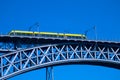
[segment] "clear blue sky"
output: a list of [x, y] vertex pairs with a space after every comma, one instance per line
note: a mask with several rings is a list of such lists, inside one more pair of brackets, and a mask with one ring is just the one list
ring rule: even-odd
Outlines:
[[[81, 33], [84, 33], [84, 31], [94, 26], [95, 24], [98, 38], [98, 39], [120, 41], [120, 35], [119, 37], [120, 31], [120, 0], [0, 0], [0, 33], [2, 34], [6, 34], [10, 31], [14, 29], [21, 30], [28, 30], [30, 26], [34, 24], [35, 22], [39, 22], [40, 26], [40, 31], [59, 32]], [[109, 68], [99, 66], [83, 65], [74, 65], [70, 66], [59, 66], [54, 68], [54, 72], [55, 80], [105, 80], [119, 80], [120, 78], [120, 70]], [[12, 78], [9, 80], [45, 80], [45, 69], [39, 69], [41, 70], [32, 71]], [[95, 39], [95, 35], [93, 30], [91, 30], [88, 34], [88, 38], [91, 39]], [[32, 30], [37, 30], [35, 26]]]

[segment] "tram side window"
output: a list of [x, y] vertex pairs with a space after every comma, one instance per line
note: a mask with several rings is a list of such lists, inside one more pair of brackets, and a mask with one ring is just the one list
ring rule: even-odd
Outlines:
[[79, 36], [74, 37], [77, 39], [81, 39], [81, 37]]
[[71, 39], [71, 36], [67, 36], [68, 39]]
[[79, 39], [81, 37], [77, 36], [72, 36], [73, 39]]
[[33, 36], [33, 34], [22, 33], [19, 35], [28, 36]]
[[30, 36], [30, 34], [23, 34], [26, 36]]
[[78, 39], [81, 39], [80, 35], [79, 37], [78, 35]]
[[83, 38], [79, 36], [78, 39], [82, 39]]
[[77, 35], [76, 37], [75, 35], [75, 39], [78, 39]]
[[45, 37], [50, 37], [50, 35], [45, 35]]
[[76, 39], [76, 37], [74, 36], [70, 36], [71, 39]]
[[40, 35], [43, 37], [51, 37], [51, 35], [45, 34]]
[[25, 32], [24, 34], [23, 32], [22, 35], [26, 36]]
[[45, 35], [43, 34], [41, 34], [41, 37], [45, 37]]
[[10, 35], [18, 35], [19, 36], [24, 34], [16, 32], [15, 32], [11, 32], [13, 33], [10, 33]]
[[69, 39], [71, 39], [75, 37], [69, 36], [66, 37]]
[[58, 36], [56, 35], [51, 35], [51, 37], [56, 38]]
[[13, 33], [16, 35], [22, 35], [19, 33]]
[[34, 36], [34, 34], [26, 34], [26, 36]]
[[64, 36], [57, 36], [60, 38], [64, 38]]
[[48, 37], [54, 37], [52, 35], [48, 35]]
[[76, 39], [76, 37], [75, 36], [71, 36], [72, 39]]
[[25, 32], [24, 34], [23, 32], [22, 35], [26, 36]]

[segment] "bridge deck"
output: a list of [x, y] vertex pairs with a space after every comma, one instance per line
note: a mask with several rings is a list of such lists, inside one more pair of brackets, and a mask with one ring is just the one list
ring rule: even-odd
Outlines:
[[[1, 54], [12, 52], [17, 50], [24, 49], [37, 46], [49, 44], [63, 44], [68, 43], [66, 44], [73, 43], [79, 43], [84, 44], [88, 46], [92, 44], [97, 44], [99, 46], [106, 46], [116, 48], [120, 47], [120, 42], [110, 41], [104, 41], [100, 40], [102, 41], [98, 40], [96, 42], [96, 40], [80, 39], [71, 39], [61, 38], [45, 37], [28, 36], [18, 36], [4, 35], [0, 35], [0, 53], [3, 53]], [[12, 47], [8, 45], [10, 44], [8, 43], [12, 44]], [[22, 46], [23, 45], [25, 46]]]
[[50, 44], [55, 43], [53, 44], [58, 43], [65, 42], [63, 43], [68, 42], [91, 42], [96, 43], [94, 42], [106, 44], [111, 44], [120, 45], [120, 42], [112, 41], [108, 41], [96, 40], [98, 41], [94, 40], [82, 39], [73, 39], [59, 38], [47, 37], [43, 37], [29, 36], [21, 36], [7, 35], [0, 35], [0, 42], [18, 42], [18, 41], [28, 44], [32, 44], [30, 43], [34, 44], [41, 43], [43, 44], [52, 43]]

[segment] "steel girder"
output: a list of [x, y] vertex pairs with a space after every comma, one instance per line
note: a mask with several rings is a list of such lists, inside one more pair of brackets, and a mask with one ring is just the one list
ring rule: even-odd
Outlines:
[[[1, 55], [12, 52], [18, 50], [29, 48], [42, 45], [49, 44], [54, 44], [69, 43], [67, 42], [72, 43], [70, 42], [74, 43], [73, 42], [79, 43], [78, 42], [95, 43], [97, 41], [95, 40], [81, 39], [74, 39], [60, 38], [46, 37], [29, 36], [24, 36], [20, 35], [22, 36], [12, 35], [0, 35], [0, 55]], [[97, 40], [98, 45], [99, 44], [110, 45], [108, 44], [116, 45], [120, 45], [120, 42], [114, 41], [110, 41], [104, 40], [106, 41], [102, 40]]]
[[0, 58], [0, 80], [6, 79], [19, 74], [36, 69], [46, 67], [58, 65], [67, 64], [75, 64], [73, 63], [82, 64], [92, 64], [106, 66], [120, 69], [120, 47], [112, 47], [111, 45], [107, 46], [97, 45], [97, 43], [91, 44], [81, 43], [73, 44], [75, 43], [70, 43], [68, 44], [61, 44], [47, 45], [35, 47], [18, 51], [7, 54], [1, 55]]

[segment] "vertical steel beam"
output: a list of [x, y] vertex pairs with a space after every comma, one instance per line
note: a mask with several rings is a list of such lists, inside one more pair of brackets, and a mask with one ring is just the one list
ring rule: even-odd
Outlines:
[[68, 52], [69, 54], [68, 46], [67, 44], [66, 49], [66, 55], [67, 57], [65, 58], [69, 59], [69, 55]]
[[39, 64], [39, 60], [38, 56], [39, 52], [38, 54], [38, 49], [37, 47], [36, 51], [37, 63], [38, 64]]
[[49, 67], [46, 67], [46, 80], [54, 80], [54, 75], [53, 72], [54, 74], [53, 67], [53, 66]]
[[94, 48], [94, 55], [93, 55], [95, 59], [97, 58], [96, 54], [97, 56], [97, 43], [96, 41]]
[[20, 52], [20, 57], [19, 55], [20, 59], [20, 70], [22, 70], [22, 52]]
[[54, 55], [54, 50], [53, 49], [54, 49], [52, 45], [51, 49], [52, 48], [52, 59], [50, 60], [54, 61], [55, 53]]
[[47, 78], [49, 78], [48, 67], [46, 67], [46, 80], [50, 80]]

